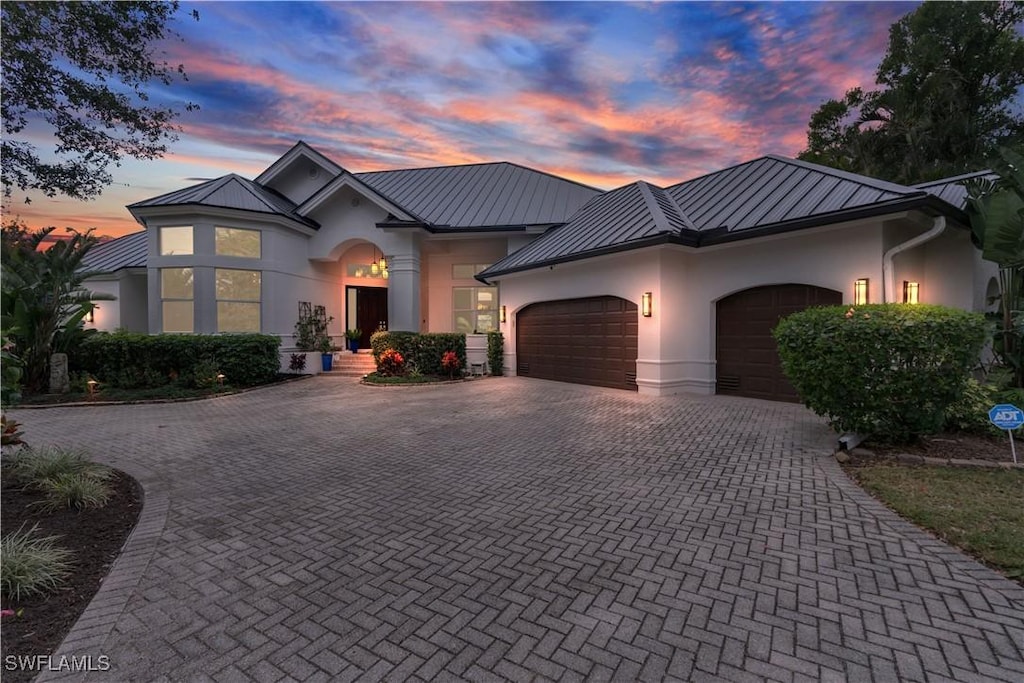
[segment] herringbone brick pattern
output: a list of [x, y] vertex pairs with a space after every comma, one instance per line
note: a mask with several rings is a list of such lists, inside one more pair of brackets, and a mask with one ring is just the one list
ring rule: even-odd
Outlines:
[[383, 681], [430, 680], [1019, 681], [1024, 679], [1024, 591], [894, 516], [847, 481], [827, 454], [831, 436], [803, 407], [735, 398], [648, 398], [625, 392], [514, 378], [385, 391], [338, 377], [323, 377], [276, 388], [197, 403], [17, 412], [31, 439], [86, 445], [99, 459], [138, 475], [150, 494], [166, 495], [166, 525], [102, 648], [116, 667], [96, 680], [298, 680]]

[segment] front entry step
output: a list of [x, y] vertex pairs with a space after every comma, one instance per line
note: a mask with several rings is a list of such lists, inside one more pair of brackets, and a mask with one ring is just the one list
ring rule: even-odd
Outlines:
[[354, 354], [346, 352], [335, 354], [333, 368], [330, 372], [321, 374], [352, 377], [361, 377], [367, 374], [374, 372], [376, 368], [372, 354], [368, 353], [358, 353]]

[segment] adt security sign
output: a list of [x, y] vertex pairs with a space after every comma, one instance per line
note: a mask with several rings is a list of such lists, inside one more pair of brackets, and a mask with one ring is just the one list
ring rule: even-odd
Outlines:
[[1013, 430], [1018, 428], [1024, 425], [1024, 413], [1018, 408], [1010, 404], [997, 404], [989, 412], [990, 421], [997, 427], [1001, 429], [1007, 430], [1009, 436], [1013, 461], [1016, 465], [1017, 460], [1013, 438]]
[[993, 407], [989, 412], [990, 421], [997, 427], [1001, 429], [1008, 430], [1016, 429], [1024, 425], [1024, 411], [1010, 404], [1000, 404]]

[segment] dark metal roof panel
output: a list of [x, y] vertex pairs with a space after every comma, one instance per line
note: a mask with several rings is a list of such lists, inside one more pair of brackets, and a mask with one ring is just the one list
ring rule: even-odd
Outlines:
[[249, 180], [235, 174], [230, 174], [203, 183], [132, 204], [129, 208], [136, 208], [195, 204], [214, 207], [236, 209], [265, 213], [291, 214], [297, 206], [291, 201]]
[[965, 209], [967, 204], [967, 189], [961, 184], [965, 181], [984, 178], [990, 180], [997, 180], [999, 176], [992, 172], [986, 170], [919, 184], [914, 187], [925, 191], [960, 209]]
[[599, 250], [620, 244], [647, 239], [660, 234], [675, 233], [688, 228], [689, 223], [672, 200], [660, 188], [638, 181], [594, 198], [578, 211], [568, 223], [555, 228], [482, 273], [519, 269], [534, 264]]
[[668, 193], [701, 231], [725, 226], [731, 231], [740, 231], [883, 202], [919, 194], [920, 190], [783, 157], [768, 156], [667, 188]]
[[353, 174], [360, 180], [431, 224], [469, 229], [505, 225], [540, 225], [561, 223], [601, 191], [556, 176], [506, 162], [375, 172]]
[[126, 268], [142, 268], [147, 266], [147, 231], [141, 231], [95, 245], [82, 260], [80, 270], [97, 273], [110, 273]]

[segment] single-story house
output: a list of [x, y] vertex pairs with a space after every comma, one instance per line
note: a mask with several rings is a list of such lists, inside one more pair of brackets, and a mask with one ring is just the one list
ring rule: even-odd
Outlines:
[[290, 348], [301, 301], [325, 308], [338, 341], [346, 329], [361, 329], [363, 347], [376, 329], [474, 333], [497, 329], [504, 333], [507, 370], [512, 374], [666, 394], [681, 392], [722, 393], [790, 401], [796, 397], [781, 374], [770, 330], [781, 315], [820, 303], [927, 302], [983, 311], [996, 268], [971, 244], [960, 177], [909, 187], [778, 156], [767, 156], [664, 188], [641, 180], [607, 192], [530, 168], [504, 162], [360, 173], [352, 173], [301, 141], [252, 181], [233, 174], [129, 205], [128, 209], [145, 230], [96, 247], [85, 265], [103, 272], [90, 286], [119, 296], [116, 302], [102, 302], [94, 323], [98, 328], [181, 333], [260, 332], [279, 335]]

